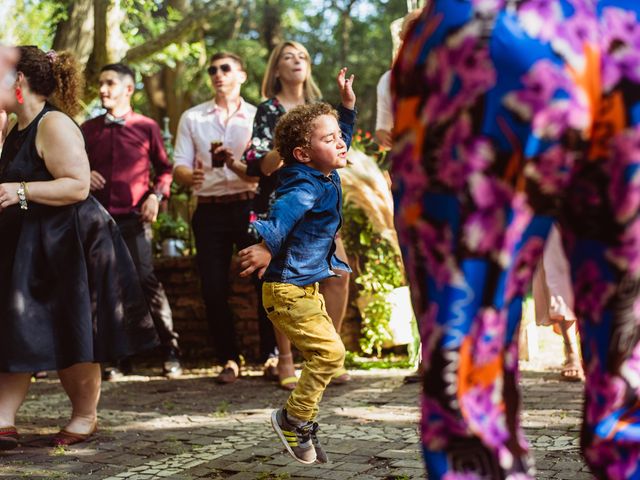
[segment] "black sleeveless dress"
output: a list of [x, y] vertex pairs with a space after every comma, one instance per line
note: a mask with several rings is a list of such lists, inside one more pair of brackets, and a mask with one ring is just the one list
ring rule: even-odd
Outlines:
[[[29, 202], [27, 210], [21, 210], [17, 204], [0, 211], [0, 372], [27, 372], [62, 369], [81, 362], [111, 362], [159, 344], [157, 336], [131, 257], [114, 221], [97, 200], [91, 197], [73, 205], [55, 207]], [[53, 179], [36, 150], [35, 142], [38, 125], [43, 116], [55, 108], [47, 104], [27, 128], [21, 131], [16, 127], [8, 134], [0, 159], [0, 183], [46, 181]]]

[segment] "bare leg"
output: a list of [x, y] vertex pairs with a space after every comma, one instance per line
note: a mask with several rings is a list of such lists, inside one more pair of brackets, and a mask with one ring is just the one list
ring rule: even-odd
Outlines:
[[27, 373], [0, 373], [0, 427], [14, 426], [16, 414], [19, 408], [25, 399], [30, 383], [31, 374]]
[[97, 407], [100, 395], [101, 380], [100, 371], [100, 365], [96, 363], [80, 363], [63, 370], [58, 371], [59, 377], [64, 388], [72, 404], [72, 413], [70, 421], [64, 428], [70, 432], [82, 434], [86, 434], [91, 433], [97, 421]]
[[563, 380], [579, 381], [584, 379], [584, 374], [579, 353], [576, 332], [575, 321], [567, 321], [562, 317], [557, 318], [551, 318], [556, 322], [554, 326], [559, 330], [563, 338], [565, 361], [561, 373]]
[[295, 368], [294, 366], [290, 340], [274, 326], [275, 336], [279, 352], [277, 369], [280, 386], [288, 390], [292, 390], [295, 388], [297, 381], [292, 380], [295, 376]]

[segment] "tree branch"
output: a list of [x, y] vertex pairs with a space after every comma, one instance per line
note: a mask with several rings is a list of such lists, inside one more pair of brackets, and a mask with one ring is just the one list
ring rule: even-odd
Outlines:
[[223, 0], [216, 2], [208, 2], [206, 5], [196, 8], [171, 28], [158, 36], [142, 44], [129, 49], [122, 61], [126, 63], [134, 63], [159, 51], [171, 44], [177, 42], [207, 22], [211, 16], [225, 10], [232, 10], [235, 6], [235, 0]]

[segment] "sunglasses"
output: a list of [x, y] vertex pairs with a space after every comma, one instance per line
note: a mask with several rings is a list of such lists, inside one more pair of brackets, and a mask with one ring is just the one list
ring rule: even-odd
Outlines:
[[207, 71], [209, 75], [214, 75], [218, 72], [218, 68], [224, 73], [229, 73], [231, 70], [231, 66], [228, 64], [223, 64], [218, 67], [216, 66], [212, 66], [208, 67]]

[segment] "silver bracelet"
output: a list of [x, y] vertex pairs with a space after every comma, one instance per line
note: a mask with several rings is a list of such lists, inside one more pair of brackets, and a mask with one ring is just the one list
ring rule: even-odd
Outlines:
[[27, 195], [27, 187], [25, 182], [20, 182], [19, 186], [17, 190], [17, 197], [18, 195], [20, 209], [25, 210], [29, 209], [28, 208]]

